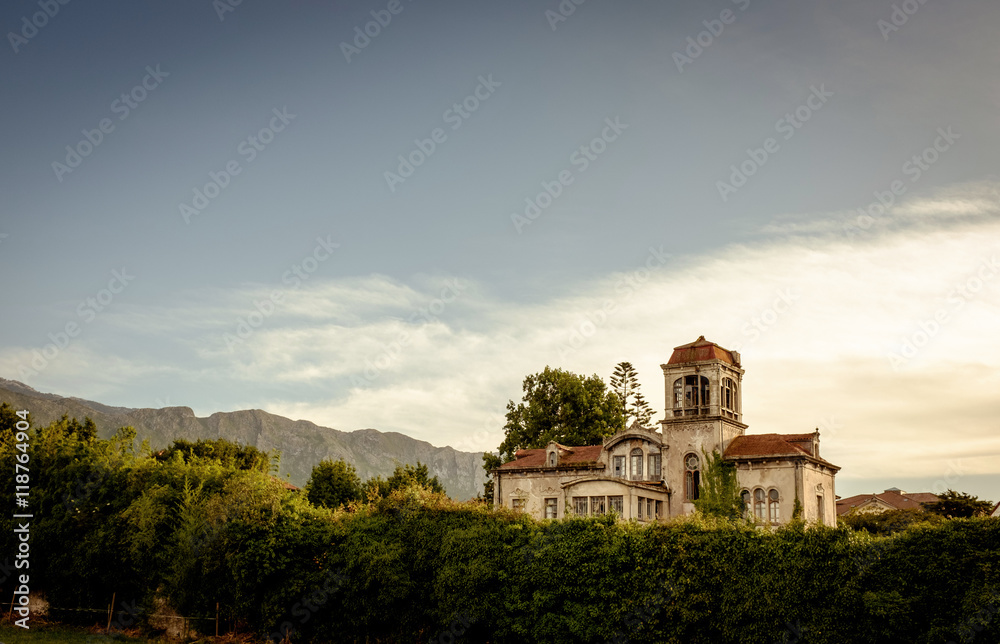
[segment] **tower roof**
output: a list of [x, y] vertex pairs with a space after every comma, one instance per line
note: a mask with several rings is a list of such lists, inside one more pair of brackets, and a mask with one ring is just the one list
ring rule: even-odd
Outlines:
[[673, 352], [667, 364], [676, 364], [719, 360], [735, 366], [739, 366], [739, 361], [732, 351], [725, 349], [714, 343], [706, 340], [704, 336], [700, 336], [695, 342], [675, 347]]

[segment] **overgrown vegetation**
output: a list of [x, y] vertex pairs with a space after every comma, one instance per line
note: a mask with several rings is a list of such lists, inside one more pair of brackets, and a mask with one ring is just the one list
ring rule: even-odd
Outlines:
[[[1000, 641], [1000, 519], [957, 519], [915, 526], [890, 536], [797, 524], [771, 532], [744, 522], [700, 516], [688, 520], [645, 525], [595, 517], [539, 522], [524, 514], [475, 503], [457, 503], [420, 485], [405, 485], [337, 510], [313, 506], [302, 492], [289, 491], [266, 471], [241, 468], [180, 450], [164, 461], [133, 445], [134, 433], [125, 428], [109, 440], [99, 440], [68, 420], [30, 430], [32, 491], [31, 589], [44, 592], [54, 608], [105, 608], [114, 592], [119, 606], [133, 607], [139, 620], [163, 599], [185, 616], [211, 616], [218, 601], [224, 622], [276, 640], [289, 631], [293, 642], [611, 642], [890, 642]], [[9, 431], [0, 425], [0, 468], [12, 474], [14, 452]], [[15, 552], [10, 513], [0, 518], [2, 552]], [[56, 610], [54, 614], [67, 621], [82, 613]], [[1, 588], [10, 597], [15, 581], [10, 575]]]

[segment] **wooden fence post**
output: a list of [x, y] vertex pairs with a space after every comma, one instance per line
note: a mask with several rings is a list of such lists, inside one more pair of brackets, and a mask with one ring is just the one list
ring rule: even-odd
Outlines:
[[110, 633], [110, 629], [113, 613], [114, 606], [115, 602], [116, 592], [113, 593], [112, 601], [109, 610], [108, 616], [108, 620], [106, 632], [108, 634]]

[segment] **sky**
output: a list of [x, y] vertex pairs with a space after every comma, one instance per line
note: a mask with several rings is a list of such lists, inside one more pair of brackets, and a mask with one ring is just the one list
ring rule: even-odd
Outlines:
[[841, 467], [836, 493], [961, 490], [1000, 501], [1000, 87], [993, 81], [1000, 58], [996, 2], [724, 0], [667, 2], [403, 0], [265, 3], [261, 0], [103, 2], [16, 0], [0, 6], [0, 137], [0, 375], [48, 392], [127, 407], [190, 406], [200, 416], [252, 407], [346, 431], [371, 427], [469, 451], [493, 450], [501, 442], [506, 402], [520, 399], [523, 377], [550, 366], [607, 379], [620, 360], [635, 364], [646, 397], [663, 416], [663, 364], [675, 347], [701, 336], [742, 353], [744, 419], [751, 433], [821, 431], [822, 455]]

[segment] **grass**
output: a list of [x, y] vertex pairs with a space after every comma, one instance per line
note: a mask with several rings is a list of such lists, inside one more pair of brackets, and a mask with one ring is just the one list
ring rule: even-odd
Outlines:
[[153, 643], [164, 644], [155, 640], [140, 638], [126, 637], [119, 634], [109, 637], [90, 629], [72, 627], [49, 623], [31, 622], [29, 630], [7, 624], [0, 626], [0, 644], [95, 644], [99, 642], [117, 642], [149, 644]]
[[[0, 625], [0, 644], [98, 644], [102, 643], [147, 644], [167, 644], [178, 641], [164, 638], [153, 639], [149, 638], [128, 636], [118, 633], [108, 636], [96, 627], [91, 628], [73, 627], [55, 623], [31, 620], [30, 631], [7, 623]], [[232, 644], [249, 644], [250, 640], [245, 637], [227, 637], [197, 639], [193, 644], [203, 643]]]

